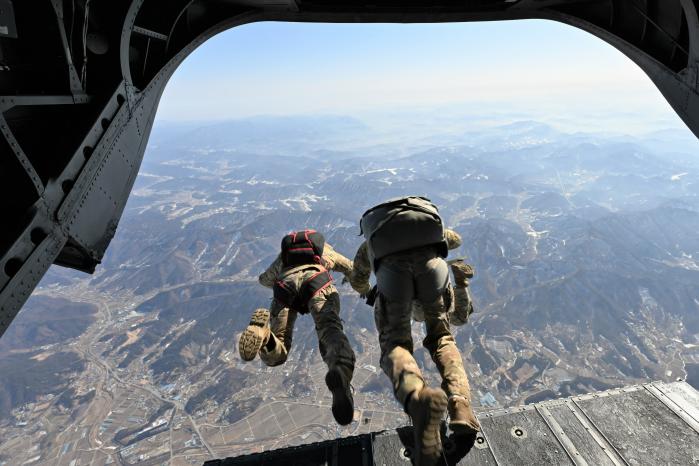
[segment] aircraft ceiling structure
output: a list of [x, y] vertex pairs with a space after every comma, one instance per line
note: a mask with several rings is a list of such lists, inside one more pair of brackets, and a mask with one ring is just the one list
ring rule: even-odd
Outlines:
[[690, 129], [699, 137], [699, 0], [372, 0], [0, 0], [0, 195], [2, 226], [0, 230], [0, 332], [1, 336], [52, 263], [92, 273], [113, 237], [141, 162], [161, 94], [170, 76], [187, 55], [213, 35], [235, 26], [260, 21], [337, 22], [458, 22], [525, 19], [553, 19], [590, 32], [623, 52], [646, 72]]

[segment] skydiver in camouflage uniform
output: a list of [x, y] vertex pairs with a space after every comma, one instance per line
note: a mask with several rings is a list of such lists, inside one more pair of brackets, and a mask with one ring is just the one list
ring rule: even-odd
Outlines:
[[[362, 230], [368, 241], [361, 245], [355, 257], [353, 270], [349, 279], [351, 286], [361, 295], [367, 295], [371, 290], [369, 279], [372, 269], [376, 275], [378, 298], [375, 302], [375, 317], [381, 351], [381, 367], [392, 382], [395, 395], [413, 421], [418, 464], [435, 464], [441, 456], [441, 442], [439, 427], [443, 413], [448, 409], [450, 420], [449, 426], [455, 433], [474, 435], [481, 427], [471, 407], [470, 390], [462, 359], [450, 330], [447, 309], [449, 270], [445, 259], [449, 247], [458, 247], [462, 240], [455, 232], [443, 229], [435, 207], [424, 198], [405, 198], [388, 202], [367, 211], [362, 220]], [[424, 212], [439, 219], [438, 238], [433, 231], [429, 244], [407, 248], [404, 245], [418, 244], [430, 235], [415, 234], [416, 238], [402, 238], [397, 229], [386, 228], [387, 219], [373, 218], [366, 222], [375, 226], [368, 232], [364, 227], [365, 219], [384, 208], [388, 219], [401, 218], [394, 213], [404, 208], [408, 212]], [[423, 341], [438, 369], [443, 381], [441, 390], [427, 387], [413, 355], [413, 343], [411, 331], [411, 319], [414, 309], [413, 300], [418, 302], [424, 314], [427, 335]], [[453, 267], [459, 291], [459, 314], [454, 313], [454, 321], [466, 321], [472, 307], [464, 281], [464, 269], [461, 264]], [[375, 246], [370, 245], [369, 241], [379, 242], [374, 233], [382, 229], [390, 233], [383, 241], [390, 253], [378, 257]], [[388, 244], [392, 238], [396, 244]], [[430, 214], [429, 206], [435, 210]]]
[[[321, 355], [328, 368], [325, 381], [333, 397], [332, 412], [337, 422], [342, 425], [351, 424], [354, 412], [353, 399], [350, 387], [356, 357], [343, 330], [340, 314], [340, 298], [328, 270], [337, 271], [349, 276], [352, 270], [352, 262], [325, 243], [320, 234], [311, 230], [288, 234], [286, 238], [300, 236], [309, 231], [315, 243], [322, 243], [321, 247], [312, 246], [316, 249], [313, 260], [286, 260], [283, 240], [283, 251], [259, 277], [260, 284], [275, 291], [270, 310], [258, 308], [252, 315], [250, 323], [241, 336], [239, 342], [239, 352], [243, 360], [252, 361], [258, 353], [263, 362], [269, 366], [281, 365], [286, 361], [291, 348], [294, 324], [299, 314], [310, 313], [314, 320]], [[296, 247], [302, 253], [311, 247]]]

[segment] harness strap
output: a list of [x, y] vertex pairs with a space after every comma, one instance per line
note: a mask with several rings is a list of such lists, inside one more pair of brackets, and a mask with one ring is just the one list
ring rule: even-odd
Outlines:
[[315, 296], [328, 286], [333, 283], [333, 279], [330, 273], [325, 269], [321, 270], [306, 280], [301, 286], [300, 295], [301, 300], [305, 305], [306, 307], [311, 298]]
[[[308, 305], [309, 301], [327, 287], [333, 283], [333, 278], [329, 271], [320, 265], [305, 265], [303, 266], [295, 267], [284, 270], [275, 282], [273, 289], [274, 297], [279, 302], [301, 314], [305, 314], [309, 312]], [[298, 290], [285, 284], [285, 279], [292, 274], [305, 271], [310, 269], [316, 269], [315, 273], [305, 280], [302, 283]]]

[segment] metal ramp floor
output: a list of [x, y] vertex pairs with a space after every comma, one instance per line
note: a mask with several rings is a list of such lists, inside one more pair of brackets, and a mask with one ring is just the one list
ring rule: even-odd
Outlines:
[[[444, 438], [445, 465], [532, 465], [620, 466], [631, 465], [699, 465], [699, 393], [685, 382], [664, 383], [656, 382], [511, 408], [477, 413], [484, 431], [476, 437], [459, 438], [452, 436]], [[269, 451], [252, 455], [208, 461], [204, 466], [273, 465], [348, 465], [407, 466], [411, 464], [412, 440], [411, 426], [394, 430]]]

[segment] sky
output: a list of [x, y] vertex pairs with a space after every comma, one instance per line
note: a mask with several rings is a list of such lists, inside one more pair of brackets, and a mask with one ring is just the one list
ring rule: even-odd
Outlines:
[[157, 116], [158, 121], [186, 121], [232, 119], [259, 115], [342, 114], [357, 116], [374, 112], [437, 108], [463, 108], [529, 112], [559, 118], [597, 120], [613, 113], [651, 124], [676, 126], [682, 123], [646, 75], [623, 54], [601, 40], [581, 30], [543, 19], [499, 22], [429, 24], [359, 24], [255, 23], [234, 28], [212, 38], [192, 53], [173, 75], [165, 91]]

